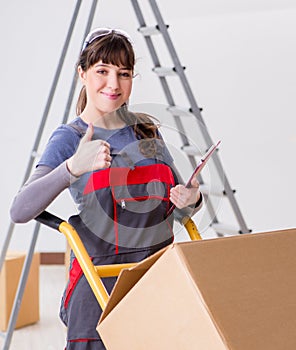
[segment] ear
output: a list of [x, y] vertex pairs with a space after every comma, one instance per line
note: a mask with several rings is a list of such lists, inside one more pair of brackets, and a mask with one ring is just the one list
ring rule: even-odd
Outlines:
[[82, 84], [84, 84], [86, 79], [86, 72], [82, 69], [83, 68], [79, 65], [77, 69], [78, 75], [80, 80]]

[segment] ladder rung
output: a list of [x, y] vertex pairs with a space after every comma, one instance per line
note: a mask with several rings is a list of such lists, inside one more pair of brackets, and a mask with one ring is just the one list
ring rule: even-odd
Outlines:
[[185, 145], [181, 147], [182, 151], [186, 153], [189, 156], [201, 156], [202, 154], [200, 150], [200, 149], [197, 148], [197, 146], [191, 145]]
[[36, 151], [32, 151], [31, 155], [33, 159], [34, 158], [40, 158], [41, 157], [41, 153], [40, 153]]
[[220, 223], [215, 223], [210, 226], [215, 230], [215, 231], [217, 234], [224, 235], [237, 235], [240, 233], [238, 229], [232, 226], [226, 224]]
[[182, 107], [178, 106], [170, 106], [166, 109], [173, 115], [176, 116], [180, 116], [184, 117], [189, 116], [193, 116], [191, 108]]
[[215, 186], [210, 186], [207, 184], [200, 184], [200, 191], [204, 194], [211, 195], [219, 197], [221, 197], [225, 195], [224, 189], [221, 189], [221, 187]]
[[[158, 25], [154, 25], [156, 26], [143, 26], [137, 29], [144, 36], [150, 36], [154, 35], [161, 34], [161, 32]], [[167, 28], [170, 26], [166, 25]]]
[[176, 67], [156, 67], [152, 70], [160, 77], [169, 76], [173, 76], [177, 75], [175, 68]]

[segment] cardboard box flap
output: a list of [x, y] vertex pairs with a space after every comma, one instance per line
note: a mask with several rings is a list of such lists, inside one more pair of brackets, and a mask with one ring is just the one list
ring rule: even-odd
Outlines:
[[142, 277], [159, 258], [168, 248], [166, 247], [144, 260], [140, 262], [135, 266], [127, 269], [123, 269], [119, 275], [115, 285], [111, 293], [107, 304], [105, 309], [102, 313], [100, 318], [99, 323], [105, 318], [120, 301], [129, 291]]
[[25, 259], [26, 255], [24, 252], [12, 251], [8, 251], [10, 252], [7, 252], [5, 259], [6, 261], [13, 260], [19, 258]]
[[[296, 288], [296, 280], [290, 276], [296, 276], [296, 229], [290, 229], [263, 233], [239, 235], [239, 236], [185, 243], [180, 243], [177, 247], [179, 253], [188, 270], [193, 282], [201, 295], [218, 330], [225, 339], [229, 349], [276, 349], [285, 348], [289, 349], [296, 348], [296, 339], [295, 335], [296, 323], [296, 304], [295, 300]], [[285, 327], [279, 326], [279, 320]]]

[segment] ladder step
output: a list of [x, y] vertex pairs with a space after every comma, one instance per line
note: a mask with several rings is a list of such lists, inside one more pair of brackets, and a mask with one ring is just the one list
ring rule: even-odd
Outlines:
[[[158, 25], [154, 25], [156, 26], [143, 26], [139, 28], [138, 29], [138, 30], [142, 35], [147, 37], [150, 36], [154, 35], [161, 34], [161, 32]], [[170, 26], [166, 25], [167, 28]]]
[[210, 186], [207, 184], [200, 184], [200, 191], [204, 194], [213, 196], [222, 197], [225, 195], [225, 191], [221, 187], [215, 186]]
[[236, 235], [240, 234], [240, 233], [239, 229], [229, 225], [221, 223], [215, 223], [210, 226], [215, 230], [215, 232], [219, 235]]
[[[175, 67], [154, 67], [152, 70], [160, 77], [170, 76], [174, 76], [178, 75]], [[184, 66], [183, 69], [185, 69]]]
[[185, 155], [192, 156], [202, 156], [202, 154], [200, 150], [200, 149], [197, 148], [197, 146], [191, 145], [185, 145], [181, 147], [181, 150], [187, 154]]
[[178, 106], [170, 106], [166, 109], [174, 116], [191, 117], [193, 116], [191, 108], [182, 107]]

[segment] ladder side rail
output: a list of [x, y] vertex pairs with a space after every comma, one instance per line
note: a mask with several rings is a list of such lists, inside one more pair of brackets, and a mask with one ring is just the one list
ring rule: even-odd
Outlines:
[[[179, 76], [189, 101], [192, 112], [205, 127], [205, 123], [201, 115], [200, 109], [193, 94], [183, 68], [181, 64], [167, 29], [155, 0], [149, 0], [150, 4], [155, 16], [159, 29], [161, 32], [172, 58], [173, 62], [175, 66], [175, 69]], [[250, 232], [250, 230], [248, 229], [237, 202], [228, 180], [222, 166], [220, 159], [219, 159], [217, 152], [213, 158], [220, 179], [224, 184], [225, 188], [225, 192], [228, 198], [233, 209], [235, 215], [240, 227], [240, 233]], [[209, 148], [213, 142], [210, 136], [206, 127], [201, 130]]]
[[[27, 180], [32, 170], [35, 158], [41, 139], [53, 100], [62, 70], [65, 58], [73, 32], [77, 19], [82, 1], [83, 0], [77, 0], [66, 36], [60, 57], [47, 100], [37, 134], [30, 157], [22, 184]], [[17, 319], [25, 288], [38, 236], [40, 228], [40, 224], [36, 222], [35, 226], [27, 255], [25, 260], [14, 301], [14, 303], [11, 312], [8, 326], [4, 341], [3, 350], [7, 350], [9, 349], [13, 333]], [[3, 265], [14, 229], [15, 224], [11, 221], [9, 227], [1, 253], [0, 260], [0, 271]]]
[[14, 230], [15, 224], [11, 221], [10, 221], [8, 229], [5, 237], [0, 256], [0, 271], [2, 270], [3, 264], [9, 247], [12, 236]]
[[[190, 145], [183, 125], [181, 119], [181, 117], [177, 115], [173, 115], [173, 116], [183, 144], [184, 146]], [[151, 55], [153, 63], [155, 67], [161, 66], [159, 59], [152, 41], [151, 37], [145, 36], [144, 38], [148, 47], [148, 49]], [[169, 105], [172, 106], [176, 106], [173, 98], [167, 81], [165, 77], [159, 76], [160, 81]], [[144, 17], [137, 0], [131, 0], [133, 6], [137, 17], [139, 22], [140, 27], [146, 27], [146, 23]], [[214, 208], [210, 198], [208, 195], [204, 195], [207, 202], [207, 209], [211, 218], [212, 222], [216, 223], [218, 222], [216, 216]], [[193, 169], [196, 167], [197, 163], [195, 157], [191, 155], [187, 155]], [[203, 184], [204, 182], [200, 174], [199, 179], [200, 184]], [[164, 23], [163, 25], [167, 31], [167, 27]]]
[[[155, 47], [150, 36], [145, 36], [144, 38], [146, 42], [149, 51], [155, 68], [161, 66], [160, 61], [156, 52]], [[175, 106], [175, 103], [167, 81], [165, 77], [159, 75], [159, 79], [165, 94], [169, 106]], [[181, 139], [184, 146], [189, 144], [189, 142], [184, 129], [183, 125], [179, 116], [173, 115], [177, 127], [180, 132]], [[133, 6], [137, 17], [139, 22], [140, 27], [146, 27], [146, 25], [144, 17], [137, 0], [131, 0]], [[191, 157], [190, 160], [193, 168], [197, 165], [196, 161], [194, 157]]]
[[[148, 36], [144, 36], [145, 40], [152, 58], [153, 63], [155, 67], [161, 66], [160, 61], [156, 52], [155, 48], [151, 39], [152, 38]], [[178, 130], [180, 131], [180, 135], [182, 140], [183, 146], [190, 145], [183, 125], [180, 116], [174, 115], [174, 119]], [[175, 106], [175, 103], [168, 85], [166, 78], [161, 75], [159, 78], [167, 99], [168, 104], [171, 106]], [[137, 0], [131, 0], [137, 17], [139, 22], [140, 27], [146, 27], [145, 20]], [[194, 169], [197, 164], [196, 160], [194, 156], [189, 155], [188, 157], [191, 164]], [[167, 27], [162, 20], [162, 25], [167, 31]], [[202, 177], [199, 178], [203, 184]]]
[[[33, 147], [25, 173], [24, 179], [22, 180], [22, 186], [28, 178], [30, 176], [38, 149], [48, 116], [51, 105], [54, 97], [58, 82], [60, 77], [66, 54], [78, 15], [80, 8], [82, 0], [77, 0], [66, 37], [64, 43], [56, 71], [53, 80], [47, 100], [42, 117], [35, 140]], [[1, 271], [14, 229], [15, 223], [11, 222], [8, 229], [3, 246], [0, 257], [0, 271]]]
[[218, 174], [220, 174], [221, 180], [223, 182], [224, 186], [225, 195], [226, 195], [231, 205], [235, 215], [238, 223], [240, 227], [240, 231], [237, 233], [248, 233], [252, 231], [247, 227], [247, 226], [234, 194], [234, 192], [230, 185], [229, 181], [225, 174], [224, 170], [223, 170], [221, 161], [216, 153], [215, 155], [214, 153], [212, 159], [216, 167]]
[[38, 132], [35, 141], [33, 148], [29, 165], [26, 172], [24, 182], [28, 178], [32, 169], [33, 164], [36, 152], [37, 152], [44, 129], [49, 113], [53, 100], [56, 90], [64, 63], [66, 55], [73, 32], [80, 8], [82, 0], [77, 0], [76, 6], [74, 10], [70, 24], [68, 30], [57, 67], [46, 104], [42, 117]]
[[19, 282], [10, 316], [9, 321], [8, 327], [6, 333], [2, 350], [8, 350], [10, 346], [17, 319], [22, 300], [30, 269], [35, 248], [40, 228], [40, 224], [36, 222], [35, 227], [27, 255], [26, 256]]
[[[157, 54], [151, 38], [150, 36], [145, 36], [144, 38], [151, 56], [153, 63], [155, 67], [159, 67], [161, 66], [160, 61]], [[165, 78], [166, 77], [160, 77], [160, 81], [163, 89], [167, 98], [169, 106], [170, 105], [175, 105], [172, 94], [171, 93], [167, 82]], [[137, 17], [139, 22], [140, 28], [142, 27], [146, 27], [146, 24], [141, 10], [137, 0], [131, 0], [133, 6]]]
[[[144, 38], [148, 47], [148, 49], [151, 55], [153, 63], [155, 67], [161, 67], [160, 61], [156, 52], [155, 47], [150, 36], [145, 36]], [[174, 120], [183, 144], [184, 146], [190, 145], [183, 125], [180, 116], [176, 115], [173, 115]], [[165, 77], [159, 76], [160, 81], [169, 105], [172, 106], [176, 106], [172, 95], [167, 81]], [[132, 0], [132, 4], [139, 22], [140, 27], [146, 27], [146, 23], [144, 17], [137, 0]], [[189, 154], [188, 158], [190, 162], [193, 169], [196, 167], [197, 163], [195, 157]], [[202, 184], [204, 182], [201, 180]]]
[[71, 108], [73, 101], [74, 96], [77, 84], [78, 77], [76, 71], [73, 75], [69, 93], [68, 96], [67, 102], [66, 103], [64, 112], [62, 120], [62, 124], [66, 124], [69, 118], [69, 116]]
[[[144, 37], [145, 40], [152, 58], [153, 63], [155, 67], [161, 67], [160, 61], [157, 54], [151, 38], [149, 35]], [[172, 95], [167, 81], [164, 76], [159, 76], [160, 81], [166, 97], [169, 106], [176, 106]], [[183, 124], [182, 124], [180, 116], [174, 115], [174, 119], [178, 130], [180, 131], [180, 135], [182, 140], [183, 146], [189, 145], [189, 143]], [[132, 4], [139, 22], [140, 27], [146, 27], [146, 23], [144, 17], [137, 0], [132, 0]], [[163, 35], [163, 27], [168, 34], [166, 25], [161, 18], [161, 21], [158, 21], [158, 27], [160, 31]], [[176, 52], [173, 47], [175, 54], [176, 60], [173, 62], [179, 67], [177, 73], [183, 72], [183, 68], [178, 60]], [[196, 165], [196, 160], [194, 156], [188, 156], [188, 157], [191, 164], [194, 169]], [[200, 121], [204, 124], [203, 120]]]
[[[189, 101], [192, 112], [201, 123], [205, 126], [205, 123], [200, 112], [200, 109], [192, 92], [191, 88], [184, 72], [184, 68], [181, 64], [177, 53], [170, 37], [167, 26], [164, 21], [157, 4], [155, 0], [149, 0], [151, 7], [158, 25], [158, 27], [163, 36], [163, 38], [170, 53], [174, 65], [174, 69], [180, 78], [185, 91]], [[208, 134], [208, 138], [206, 141], [209, 147], [213, 143], [211, 139]]]
[[[64, 113], [62, 120], [62, 124], [64, 124], [68, 121], [71, 108], [73, 101], [74, 96], [77, 85], [78, 77], [78, 76], [76, 69], [73, 75], [69, 93]], [[97, 6], [97, 0], [93, 0], [92, 3], [89, 13], [88, 19], [87, 22], [85, 29], [83, 38], [80, 49], [81, 51], [84, 40], [84, 39], [87, 35], [90, 32]]]

